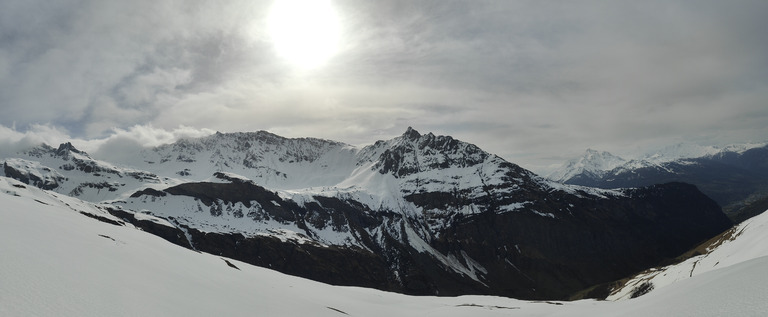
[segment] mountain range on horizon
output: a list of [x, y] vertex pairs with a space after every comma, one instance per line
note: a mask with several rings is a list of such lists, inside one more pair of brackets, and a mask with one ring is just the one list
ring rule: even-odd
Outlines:
[[[109, 216], [90, 214], [95, 219], [121, 226], [130, 224], [181, 246], [336, 285], [364, 286], [410, 294], [433, 295], [489, 294], [534, 299], [567, 299], [586, 289], [614, 281], [672, 259], [695, 245], [732, 227], [718, 205], [693, 186], [681, 183], [658, 184], [628, 189], [600, 189], [552, 182], [473, 145], [447, 136], [420, 133], [410, 127], [401, 136], [362, 147], [316, 138], [285, 138], [268, 132], [220, 133], [200, 138], [191, 138], [137, 152], [117, 162], [101, 161], [67, 143], [57, 146], [39, 145], [4, 160], [2, 175], [50, 191], [95, 203]], [[605, 295], [601, 289], [588, 295], [596, 298]]]
[[605, 151], [588, 150], [581, 156], [565, 162], [561, 167], [547, 175], [548, 179], [562, 183], [610, 189], [617, 188], [638, 187], [669, 182], [683, 182], [693, 184], [720, 204], [728, 215], [736, 222], [740, 222], [764, 210], [763, 206], [768, 206], [768, 143], [729, 145], [721, 148], [681, 144], [670, 146], [635, 159], [625, 159]]

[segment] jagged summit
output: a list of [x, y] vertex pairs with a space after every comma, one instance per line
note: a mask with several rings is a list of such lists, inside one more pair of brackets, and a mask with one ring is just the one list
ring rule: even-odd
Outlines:
[[403, 135], [404, 138], [414, 140], [412, 139], [417, 139], [421, 137], [421, 134], [417, 131], [411, 127], [409, 126]]
[[457, 140], [449, 136], [436, 136], [431, 133], [423, 135], [410, 127], [401, 137], [382, 143], [378, 142], [373, 147], [384, 148], [383, 153], [380, 154], [377, 166], [381, 168], [382, 173], [394, 172], [394, 175], [398, 177], [422, 171], [448, 168], [452, 167], [463, 168], [474, 166], [489, 158], [490, 154], [482, 150], [475, 145]]
[[61, 144], [60, 145], [56, 151], [56, 154], [59, 155], [64, 156], [69, 154], [70, 153], [74, 153], [83, 154], [83, 152], [75, 148], [70, 142], [66, 142]]
[[19, 154], [32, 156], [33, 157], [41, 158], [44, 156], [49, 156], [60, 157], [66, 160], [68, 160], [73, 157], [76, 157], [90, 159], [89, 154], [76, 148], [71, 142], [60, 143], [57, 149], [47, 144], [43, 143], [37, 146], [30, 148], [19, 153]]

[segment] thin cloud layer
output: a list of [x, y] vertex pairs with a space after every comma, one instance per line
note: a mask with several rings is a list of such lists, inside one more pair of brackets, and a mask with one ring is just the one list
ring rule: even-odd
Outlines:
[[204, 137], [217, 132], [209, 129], [198, 129], [185, 126], [180, 126], [171, 130], [156, 128], [150, 125], [146, 126], [135, 125], [127, 129], [113, 129], [108, 137], [85, 139], [73, 137], [67, 133], [51, 125], [39, 125], [35, 124], [26, 131], [20, 132], [13, 127], [7, 127], [0, 125], [0, 159], [12, 157], [19, 152], [28, 150], [34, 147], [44, 144], [54, 147], [66, 142], [70, 142], [77, 148], [87, 152], [95, 158], [116, 163], [131, 163], [124, 160], [130, 154], [145, 149], [175, 142], [181, 139]]
[[159, 130], [176, 131], [180, 125], [196, 131], [243, 131], [268, 130], [288, 137], [313, 136], [356, 144], [365, 144], [401, 134], [407, 126], [461, 138], [530, 169], [546, 166], [576, 155], [589, 147], [623, 153], [682, 141], [710, 145], [766, 140], [768, 135], [768, 41], [763, 40], [768, 24], [768, 1], [504, 1], [333, 1], [343, 28], [340, 51], [323, 68], [300, 70], [276, 55], [265, 25], [271, 1], [229, 1], [224, 4], [175, 1], [86, 2], [13, 0], [0, 2], [0, 125], [18, 127], [2, 133], [16, 135], [39, 131], [41, 124], [86, 143], [108, 140], [115, 146], [111, 151], [173, 139]]

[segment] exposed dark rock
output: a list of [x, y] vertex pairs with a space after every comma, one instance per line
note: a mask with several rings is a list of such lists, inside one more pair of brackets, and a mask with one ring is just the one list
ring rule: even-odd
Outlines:
[[[688, 184], [674, 183], [632, 190], [627, 195], [601, 199], [590, 196], [584, 198], [559, 191], [526, 193], [534, 202], [515, 212], [486, 212], [453, 218], [451, 225], [439, 233], [439, 237], [428, 242], [442, 254], [455, 256], [464, 266], [470, 266], [463, 254], [477, 262], [488, 272], [481, 275], [482, 283], [446, 267], [427, 253], [419, 252], [402, 237], [392, 237], [388, 232], [405, 232], [404, 228], [386, 229], [384, 223], [406, 225], [401, 214], [370, 210], [358, 202], [318, 196], [316, 202], [300, 207], [252, 183], [244, 182], [237, 184], [191, 183], [173, 187], [166, 192], [195, 197], [215, 208], [226, 202], [259, 202], [269, 217], [317, 228], [330, 227], [337, 231], [350, 230], [367, 249], [323, 246], [310, 243], [284, 242], [272, 237], [247, 237], [240, 234], [205, 233], [192, 228], [183, 228], [191, 236], [195, 249], [331, 284], [371, 287], [410, 294], [433, 295], [490, 294], [532, 299], [565, 299], [584, 288], [618, 279], [675, 257], [696, 244], [730, 227], [731, 223], [722, 213], [716, 203]], [[417, 205], [465, 204], [469, 202], [441, 194], [425, 194], [409, 197]], [[370, 229], [381, 228], [383, 245], [369, 235]], [[577, 206], [568, 214], [558, 210], [565, 205]], [[554, 219], [545, 214], [558, 214]]]
[[[465, 250], [470, 257], [485, 265], [493, 279], [488, 280], [489, 287], [510, 296], [521, 298], [566, 298], [570, 294], [593, 285], [615, 280], [673, 258], [699, 243], [729, 228], [732, 224], [722, 213], [716, 203], [690, 185], [677, 183], [637, 189], [627, 198], [616, 198], [604, 200], [589, 200], [555, 193], [546, 200], [558, 200], [580, 207], [566, 216], [560, 213], [560, 218], [550, 218], [527, 212], [476, 215], [456, 222], [444, 232], [435, 244], [440, 251]], [[540, 204], [531, 206], [541, 213], [555, 212]], [[515, 267], [504, 263], [508, 259]], [[516, 285], [512, 290], [509, 285]]]
[[82, 154], [85, 152], [82, 152], [75, 148], [70, 142], [65, 142], [67, 143], [61, 143], [59, 147], [55, 152], [56, 155], [65, 157], [69, 155], [71, 153], [75, 153]]
[[109, 218], [93, 214], [84, 212], [79, 213], [83, 215], [100, 221], [106, 223], [118, 226], [123, 226], [126, 224], [121, 222], [110, 219]]
[[42, 179], [34, 174], [24, 170], [19, 170], [8, 164], [5, 161], [3, 164], [3, 170], [6, 176], [17, 180], [26, 184], [30, 185], [46, 190], [51, 190], [59, 187], [60, 183], [64, 181], [64, 178], [60, 176]]
[[144, 189], [136, 192], [129, 197], [134, 198], [136, 198], [145, 195], [156, 197], [163, 197], [167, 195], [167, 193], [163, 191], [159, 191], [151, 188], [146, 188]]
[[293, 242], [283, 242], [276, 238], [263, 236], [248, 237], [238, 234], [230, 234], [202, 232], [192, 228], [185, 228], [192, 238], [195, 249], [209, 253], [235, 259], [252, 264], [273, 269], [288, 274], [341, 285], [352, 285], [373, 287], [381, 289], [394, 289], [397, 285], [396, 281], [389, 280], [388, 266], [381, 258], [367, 250], [337, 247], [326, 247], [310, 244], [301, 244]]
[[107, 212], [145, 231], [158, 236], [172, 243], [188, 248], [193, 249], [185, 234], [182, 230], [176, 227], [171, 227], [148, 220], [140, 220], [135, 217], [133, 213], [118, 209], [112, 208], [106, 208]]
[[[473, 166], [481, 163], [490, 155], [476, 146], [456, 140], [449, 136], [436, 136], [431, 133], [423, 136], [410, 127], [402, 136], [403, 142], [396, 144], [382, 153], [375, 167], [383, 174], [391, 174], [397, 177], [401, 177], [427, 170], [440, 169], [451, 167], [462, 167]], [[418, 156], [422, 157], [429, 156], [433, 158], [425, 164], [419, 165]], [[382, 144], [378, 142], [375, 146]]]
[[[295, 221], [303, 217], [297, 217], [297, 213], [302, 215], [306, 211], [291, 201], [285, 201], [276, 194], [250, 182], [234, 183], [220, 183], [198, 182], [196, 183], [185, 183], [166, 189], [165, 192], [174, 195], [180, 195], [193, 197], [197, 198], [207, 206], [218, 209], [218, 207], [213, 207], [219, 200], [226, 203], [241, 203], [247, 207], [250, 207], [254, 201], [259, 202], [261, 206], [272, 219], [284, 222]], [[218, 210], [213, 210], [218, 214]]]
[[630, 298], [636, 298], [645, 294], [646, 294], [651, 291], [654, 287], [652, 283], [648, 282], [644, 282], [633, 290], [630, 295]]
[[240, 269], [229, 261], [225, 259], [222, 258], [226, 264], [230, 267], [235, 269], [240, 270]]
[[110, 183], [103, 181], [101, 182], [85, 182], [80, 184], [68, 193], [68, 195], [73, 196], [79, 196], [83, 194], [83, 192], [86, 188], [95, 189], [98, 191], [105, 189], [111, 192], [117, 191], [121, 184], [114, 183]]

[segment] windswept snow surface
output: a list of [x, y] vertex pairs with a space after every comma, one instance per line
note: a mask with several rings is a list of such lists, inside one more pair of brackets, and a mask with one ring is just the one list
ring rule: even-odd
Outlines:
[[588, 315], [611, 316], [691, 316], [760, 315], [768, 310], [768, 257], [761, 257], [695, 276], [636, 299], [614, 302], [588, 300], [572, 302], [536, 302], [488, 296], [434, 297], [415, 297], [362, 288], [333, 286], [286, 275], [233, 260], [185, 249], [129, 226], [115, 226], [81, 215], [82, 212], [117, 220], [92, 203], [35, 188], [5, 177], [0, 177], [0, 295], [0, 316], [362, 316], [575, 316]]

